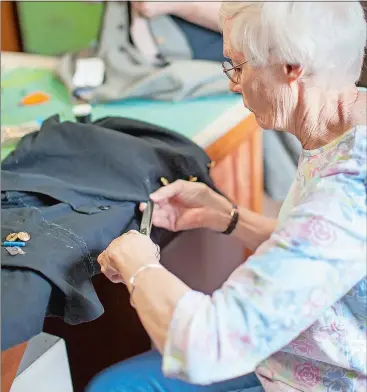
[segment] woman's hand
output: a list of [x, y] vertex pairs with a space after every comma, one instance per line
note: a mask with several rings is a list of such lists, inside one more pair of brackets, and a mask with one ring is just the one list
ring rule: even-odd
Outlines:
[[[208, 228], [220, 231], [225, 230], [230, 220], [231, 203], [223, 197], [216, 193], [203, 183], [197, 183], [180, 180], [161, 188], [150, 196], [151, 200], [155, 203], [154, 208], [152, 222], [154, 226], [164, 228], [170, 231], [181, 231], [198, 228]], [[228, 222], [226, 219], [224, 224], [216, 219], [221, 210], [228, 211]], [[146, 205], [142, 203], [139, 210], [143, 211]]]
[[172, 14], [176, 14], [180, 7], [185, 6], [185, 3], [179, 3], [171, 1], [162, 1], [158, 2], [154, 1], [133, 1], [132, 4], [133, 8], [141, 15], [147, 18], [152, 18], [161, 15]]
[[101, 267], [101, 272], [106, 275], [106, 277], [114, 283], [123, 283], [142, 266], [148, 264], [159, 263], [160, 255], [160, 250], [158, 245], [154, 244], [148, 236], [143, 235], [136, 231], [129, 231], [129, 232], [113, 240], [107, 248], [98, 258], [98, 262]]

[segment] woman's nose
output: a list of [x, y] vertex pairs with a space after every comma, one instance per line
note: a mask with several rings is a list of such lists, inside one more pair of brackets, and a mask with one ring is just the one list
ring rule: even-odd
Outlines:
[[233, 81], [230, 81], [229, 86], [229, 90], [235, 93], [242, 94], [242, 89], [241, 84], [232, 82]]

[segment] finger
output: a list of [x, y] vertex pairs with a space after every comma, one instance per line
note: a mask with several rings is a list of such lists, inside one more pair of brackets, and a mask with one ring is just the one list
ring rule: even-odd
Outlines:
[[139, 208], [140, 211], [143, 212], [147, 206], [147, 203], [140, 203]]
[[185, 183], [186, 182], [182, 180], [178, 180], [159, 189], [155, 192], [150, 195], [150, 199], [154, 202], [157, 203], [175, 196], [181, 192]]
[[161, 228], [172, 231], [173, 229], [172, 225], [168, 217], [166, 216], [160, 216], [154, 218], [153, 223], [155, 227]]
[[120, 274], [117, 270], [110, 266], [102, 266], [101, 268], [101, 272], [109, 279], [111, 280], [112, 277]]
[[119, 274], [114, 274], [113, 276], [112, 274], [110, 278], [109, 276], [109, 280], [114, 283], [125, 283], [121, 275]]
[[97, 261], [99, 264], [100, 265], [102, 265], [104, 261], [105, 255], [105, 251], [104, 251], [98, 256]]
[[104, 272], [104, 274], [111, 282], [115, 283], [119, 283], [122, 279], [119, 275], [120, 274], [113, 273], [110, 271], [108, 270]]

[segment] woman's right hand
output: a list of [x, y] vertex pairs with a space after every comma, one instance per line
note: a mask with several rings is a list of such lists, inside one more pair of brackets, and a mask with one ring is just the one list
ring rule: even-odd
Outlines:
[[[199, 228], [211, 228], [212, 224], [216, 214], [216, 209], [228, 209], [228, 216], [230, 216], [231, 207], [231, 203], [223, 197], [212, 190], [206, 185], [202, 183], [178, 180], [161, 188], [149, 196], [154, 203], [154, 208], [152, 222], [154, 226], [163, 228], [173, 232]], [[143, 211], [146, 205], [144, 202], [140, 206], [140, 210]]]

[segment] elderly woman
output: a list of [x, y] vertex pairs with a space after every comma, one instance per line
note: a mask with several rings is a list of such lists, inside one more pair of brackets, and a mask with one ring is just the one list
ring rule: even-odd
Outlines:
[[224, 54], [229, 60], [223, 67], [230, 80], [230, 89], [242, 94], [244, 105], [252, 111], [263, 128], [290, 132], [299, 139], [303, 147], [296, 178], [277, 222], [237, 207], [202, 184], [179, 181], [160, 189], [150, 196], [155, 205], [153, 225], [175, 231], [204, 227], [234, 236], [256, 252], [211, 296], [192, 290], [159, 263], [155, 246], [148, 237], [133, 231], [114, 240], [98, 259], [104, 274], [114, 282], [126, 282], [131, 298], [144, 326], [161, 354], [150, 352], [113, 367], [100, 375], [90, 384], [88, 392], [131, 391], [252, 391], [340, 391], [366, 391], [366, 144], [367, 105], [366, 94], [358, 91], [355, 84], [360, 74], [366, 38], [366, 24], [359, 2], [224, 2], [221, 9], [221, 20], [224, 36]]

